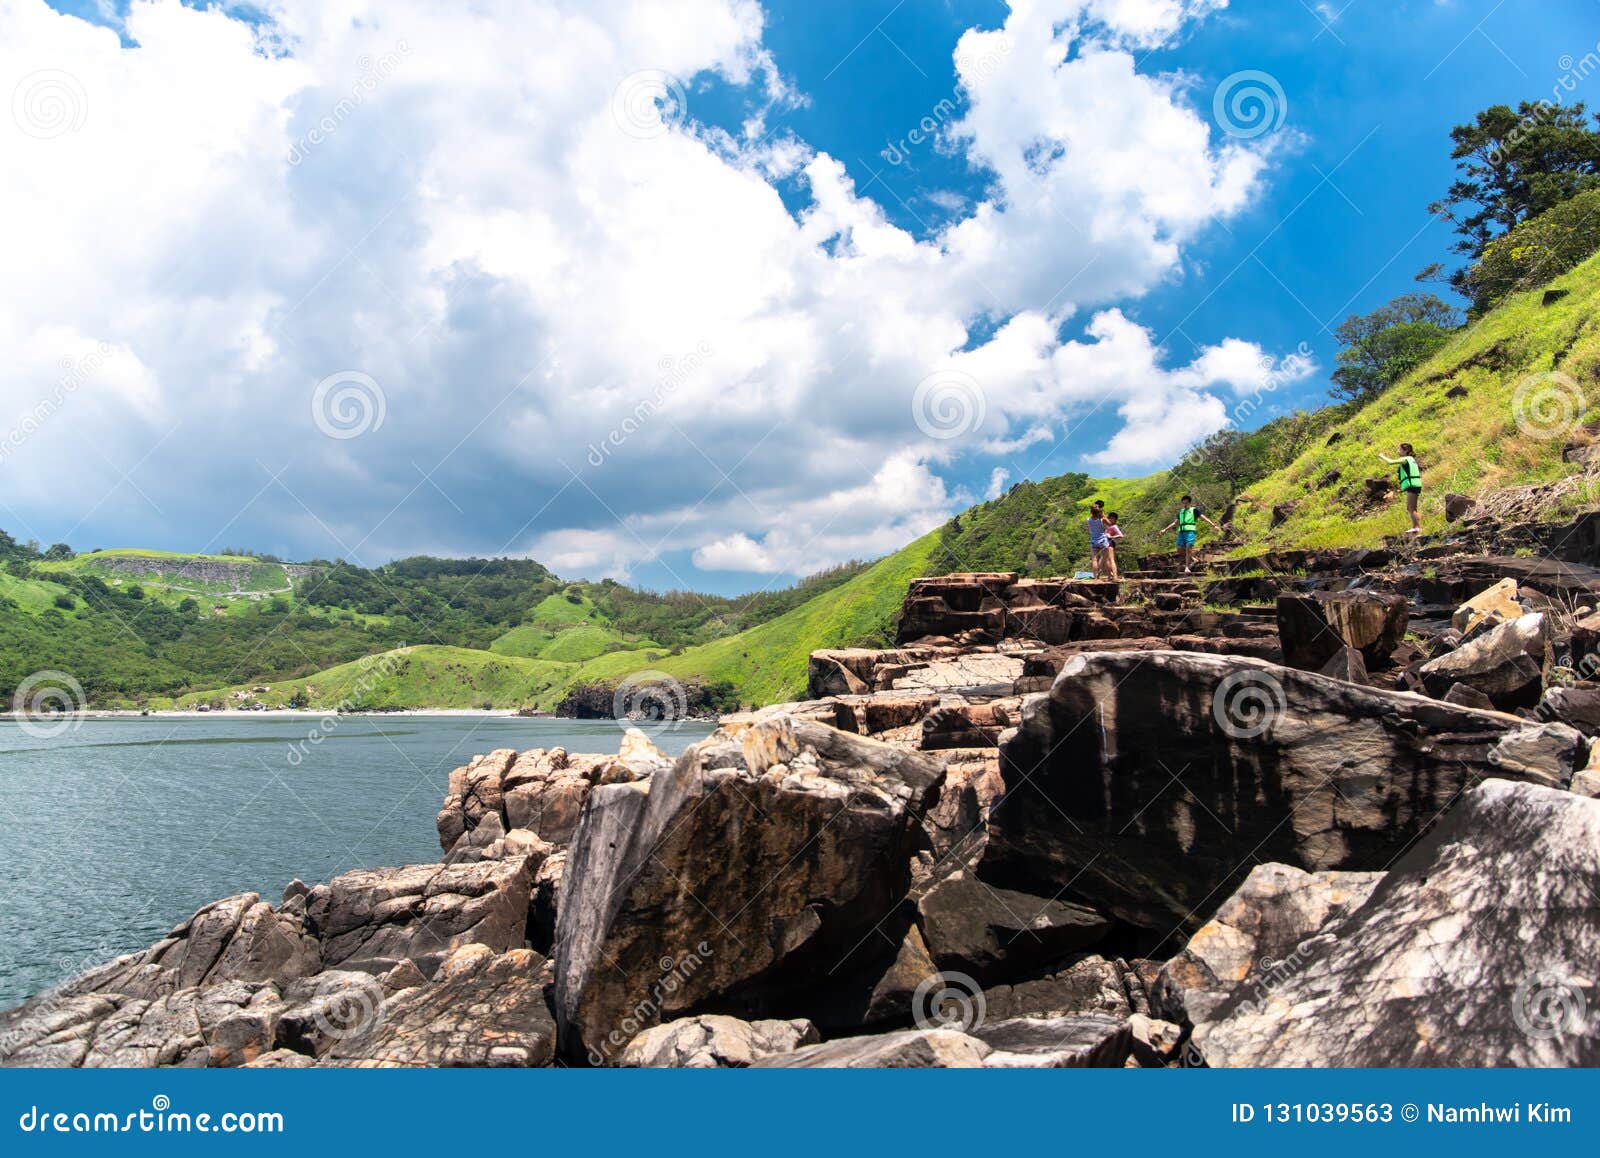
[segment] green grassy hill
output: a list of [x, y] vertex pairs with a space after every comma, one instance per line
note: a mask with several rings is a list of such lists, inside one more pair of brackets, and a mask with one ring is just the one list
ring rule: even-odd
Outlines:
[[189, 707], [203, 702], [222, 707], [248, 699], [272, 707], [290, 706], [302, 697], [306, 706], [330, 710], [336, 707], [371, 709], [414, 707], [455, 708], [515, 708], [548, 702], [557, 689], [564, 688], [572, 673], [573, 665], [495, 654], [481, 650], [432, 645], [422, 645], [370, 656], [299, 679], [273, 682], [266, 693], [251, 693], [248, 686], [180, 696], [173, 706]]
[[[271, 683], [268, 693], [250, 693], [246, 698], [271, 706], [286, 706], [303, 690], [311, 707], [327, 710], [343, 702], [369, 707], [500, 708], [554, 708], [570, 689], [582, 684], [613, 683], [640, 671], [659, 671], [685, 681], [733, 683], [742, 702], [757, 704], [798, 698], [804, 694], [809, 653], [818, 647], [892, 644], [896, 618], [910, 580], [927, 572], [939, 537], [934, 532], [776, 618], [748, 630], [700, 645], [674, 650], [638, 641], [621, 650], [567, 662], [558, 661], [562, 644], [571, 638], [574, 653], [598, 640], [621, 638], [615, 630], [564, 610], [547, 600], [539, 605], [542, 623], [562, 618], [579, 623], [557, 631], [531, 623], [509, 631], [495, 643], [540, 649], [539, 659], [508, 652], [433, 646], [411, 647], [393, 667], [381, 657], [370, 657], [297, 679]], [[175, 706], [238, 703], [248, 684], [179, 696]], [[582, 614], [584, 605], [566, 603]]]
[[[1549, 481], [1574, 471], [1560, 456], [1577, 425], [1600, 418], [1600, 258], [1599, 254], [1543, 288], [1516, 295], [1464, 331], [1423, 366], [1369, 404], [1346, 415], [1330, 429], [1341, 437], [1320, 440], [1287, 467], [1249, 486], [1238, 523], [1253, 551], [1263, 546], [1336, 547], [1372, 544], [1409, 526], [1402, 502], [1368, 506], [1361, 501], [1365, 478], [1394, 478], [1394, 469], [1376, 457], [1379, 450], [1394, 458], [1398, 442], [1411, 441], [1424, 468], [1423, 526], [1426, 531], [1443, 527], [1442, 496], [1446, 490], [1477, 496], [1501, 487]], [[1274, 505], [1299, 503], [1279, 527], [1268, 527]], [[1542, 304], [1547, 291], [1567, 291], [1549, 305]], [[1331, 472], [1338, 472], [1338, 481], [1322, 485]]]

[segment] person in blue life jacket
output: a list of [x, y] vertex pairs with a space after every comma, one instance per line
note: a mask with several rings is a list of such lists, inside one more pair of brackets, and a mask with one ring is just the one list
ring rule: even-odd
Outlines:
[[1182, 559], [1184, 574], [1191, 573], [1199, 520], [1203, 519], [1221, 534], [1222, 528], [1207, 516], [1200, 507], [1195, 504], [1192, 495], [1185, 494], [1181, 500], [1181, 505], [1176, 518], [1159, 532], [1165, 533], [1177, 527], [1177, 545]]
[[1091, 552], [1091, 568], [1095, 578], [1103, 578], [1111, 548], [1111, 544], [1107, 532], [1103, 501], [1095, 500], [1091, 505], [1086, 523]]
[[1399, 445], [1400, 458], [1390, 458], [1380, 452], [1378, 456], [1388, 464], [1396, 466], [1399, 488], [1406, 501], [1406, 508], [1412, 524], [1405, 534], [1412, 535], [1421, 534], [1419, 503], [1422, 490], [1421, 469], [1412, 444], [1405, 442]]

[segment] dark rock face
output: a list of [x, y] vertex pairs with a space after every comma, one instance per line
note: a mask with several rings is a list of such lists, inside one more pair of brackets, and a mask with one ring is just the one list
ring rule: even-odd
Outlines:
[[1408, 621], [1408, 601], [1402, 596], [1366, 591], [1347, 591], [1338, 593], [1284, 594], [1277, 598], [1278, 632], [1286, 665], [1308, 671], [1320, 671], [1346, 647], [1359, 651], [1367, 671], [1389, 666], [1391, 653], [1403, 642]]
[[1590, 685], [1553, 687], [1546, 691], [1534, 714], [1539, 719], [1563, 723], [1575, 728], [1590, 738], [1600, 735], [1600, 686]]
[[759, 1006], [760, 982], [771, 983], [774, 1007], [793, 1001], [804, 1014], [802, 990], [824, 982], [812, 971], [840, 960], [908, 892], [910, 859], [921, 836], [920, 818], [937, 798], [944, 767], [934, 759], [796, 719], [750, 725], [735, 737], [723, 732], [688, 750], [670, 770], [656, 774], [648, 785], [610, 784], [592, 791], [570, 850], [556, 930], [556, 1007], [565, 1050], [606, 1060], [638, 1032], [735, 992]]
[[1304, 943], [1296, 966], [1262, 993], [1237, 994], [1194, 1030], [1194, 1044], [1208, 1064], [1231, 1066], [1543, 1066], [1600, 1064], [1600, 1022], [1594, 965], [1600, 948], [1600, 802], [1532, 785], [1490, 780], [1468, 791], [1435, 830], [1394, 865], [1366, 902]]
[[993, 882], [1085, 903], [1149, 933], [1152, 946], [1177, 928], [1195, 929], [1214, 912], [1257, 860], [1276, 860], [1314, 871], [1380, 869], [1463, 790], [1485, 775], [1531, 777], [1559, 787], [1570, 781], [1579, 748], [1577, 733], [1562, 728], [1560, 751], [1508, 751], [1526, 725], [1511, 716], [1456, 707], [1414, 695], [1368, 688], [1245, 659], [1170, 652], [1080, 655], [1067, 664], [1047, 695], [1027, 702], [1022, 726], [1002, 746], [1002, 775], [1008, 791], [993, 813], [980, 875]]
[[941, 970], [959, 970], [983, 982], [1022, 979], [1101, 940], [1111, 925], [1090, 908], [991, 886], [959, 871], [937, 882], [918, 901], [919, 923], [932, 958]]

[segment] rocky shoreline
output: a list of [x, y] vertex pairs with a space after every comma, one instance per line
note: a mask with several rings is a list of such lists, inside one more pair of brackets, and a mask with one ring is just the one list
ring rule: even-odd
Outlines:
[[908, 592], [896, 648], [817, 651], [811, 658], [807, 701], [723, 717], [715, 734], [671, 760], [633, 730], [614, 754], [495, 750], [454, 771], [439, 818], [440, 863], [348, 872], [314, 888], [294, 881], [275, 905], [251, 893], [207, 906], [159, 942], [0, 1013], [0, 1063], [63, 1066], [887, 1066], [1600, 1065], [1600, 768], [1591, 756], [1600, 723], [1600, 573], [1585, 559], [1530, 558], [1462, 537], [1361, 552], [1289, 552], [1234, 562], [1212, 576], [1175, 576], [1158, 560], [1119, 583], [974, 574], [918, 579]]

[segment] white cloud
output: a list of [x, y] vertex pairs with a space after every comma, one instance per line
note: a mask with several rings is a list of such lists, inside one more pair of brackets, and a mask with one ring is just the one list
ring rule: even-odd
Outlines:
[[[1163, 369], [1151, 336], [1107, 306], [1181, 275], [1183, 245], [1248, 202], [1263, 178], [1264, 153], [1217, 136], [1172, 78], [1137, 73], [1133, 49], [1173, 39], [1211, 0], [1020, 0], [1001, 29], [964, 35], [953, 60], [969, 102], [949, 139], [993, 178], [985, 197], [941, 202], [960, 217], [930, 238], [900, 230], [830, 154], [772, 126], [800, 100], [763, 41], [763, 12], [750, 0], [485, 0], [470, 12], [413, 0], [269, 0], [252, 21], [167, 0], [134, 0], [119, 35], [27, 0], [0, 0], [0, 80], [8, 92], [41, 72], [68, 77], [69, 126], [0, 118], [9, 165], [0, 214], [14, 224], [0, 271], [0, 420], [34, 406], [69, 359], [101, 342], [117, 352], [6, 465], [24, 517], [92, 513], [91, 524], [203, 547], [243, 541], [371, 561], [416, 550], [530, 551], [560, 572], [612, 574], [687, 547], [699, 567], [780, 574], [888, 551], [937, 524], [963, 500], [935, 471], [964, 459], [978, 472], [1067, 428], [1073, 412], [1109, 403], [1128, 424], [1099, 460], [1176, 451], [1173, 416], [1194, 430], [1216, 420], [1217, 391], [1256, 389], [1264, 355], [1247, 341], [1223, 342], [1176, 370]], [[356, 439], [323, 437], [309, 408], [316, 382], [347, 368], [369, 374], [384, 392], [385, 424]], [[964, 439], [930, 439], [911, 418], [917, 383], [955, 367], [983, 387], [984, 421]], [[693, 118], [711, 77], [744, 89], [750, 113], [737, 135], [701, 127]], [[617, 103], [618, 87], [638, 75], [667, 76], [668, 105]], [[1066, 321], [1094, 309], [1086, 341], [1060, 342]], [[803, 203], [792, 215], [773, 183], [800, 181]], [[58, 464], [86, 439], [96, 448], [74, 472]], [[971, 344], [974, 326], [1001, 318], [989, 340]]]

